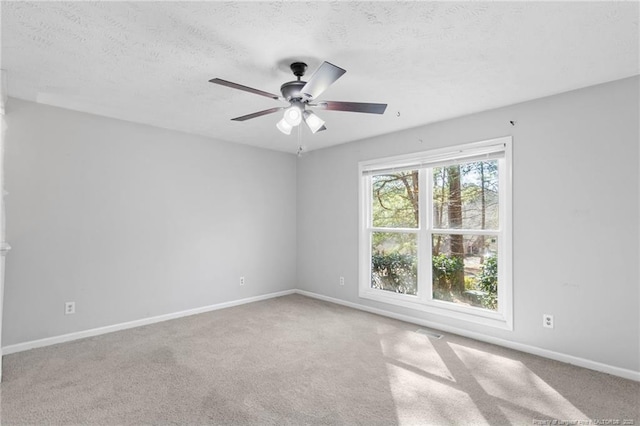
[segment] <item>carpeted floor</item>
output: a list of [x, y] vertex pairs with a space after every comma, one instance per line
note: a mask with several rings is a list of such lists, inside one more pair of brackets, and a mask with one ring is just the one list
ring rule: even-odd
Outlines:
[[11, 355], [4, 357], [4, 382], [1, 386], [1, 424], [234, 424], [313, 425], [353, 424], [370, 425], [417, 424], [542, 424], [546, 420], [577, 421], [587, 425], [595, 419], [640, 424], [640, 383], [452, 335], [438, 340], [416, 332], [417, 326], [297, 295], [293, 295]]

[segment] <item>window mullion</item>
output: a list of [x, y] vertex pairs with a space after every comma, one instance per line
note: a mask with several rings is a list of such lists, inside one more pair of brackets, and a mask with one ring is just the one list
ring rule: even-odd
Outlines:
[[431, 245], [432, 213], [432, 169], [428, 168], [420, 169], [419, 193], [420, 223], [420, 230], [418, 238], [418, 272], [418, 297], [423, 301], [430, 301], [432, 297], [432, 267], [430, 259]]
[[506, 173], [507, 165], [505, 159], [500, 159], [498, 168], [499, 184], [499, 199], [501, 200], [499, 213], [500, 221], [500, 228], [503, 230], [498, 237], [498, 242], [500, 249], [498, 255], [498, 282], [503, 284], [498, 286], [497, 291], [498, 307], [498, 311], [503, 314], [510, 308], [510, 302], [507, 302], [507, 294], [508, 292], [506, 283], [507, 277], [505, 271], [507, 267], [506, 257], [511, 253], [511, 247], [507, 247], [504, 235], [504, 230], [510, 228], [504, 224], [510, 219], [507, 211], [508, 199], [506, 195], [507, 186], [506, 183]]
[[371, 197], [372, 187], [371, 177], [361, 177], [360, 208], [362, 211], [360, 216], [361, 228], [359, 246], [360, 265], [359, 266], [359, 293], [369, 291], [370, 287], [371, 267], [371, 245], [373, 233], [371, 229], [372, 225], [372, 201]]
[[398, 233], [411, 233], [415, 234], [419, 232], [419, 228], [400, 228], [378, 227], [371, 227], [368, 229], [372, 232]]
[[502, 233], [498, 230], [482, 229], [464, 229], [448, 228], [450, 229], [444, 228], [440, 228], [434, 229], [432, 231], [433, 234], [458, 235], [485, 235], [498, 236]]
[[[359, 297], [392, 304], [457, 319], [509, 330], [513, 330], [512, 235], [511, 223], [512, 205], [512, 170], [511, 137], [468, 144], [399, 157], [360, 162], [358, 166], [360, 177], [360, 262]], [[435, 229], [434, 198], [440, 191], [439, 176], [434, 178], [434, 171], [456, 164], [470, 164], [460, 172], [460, 189], [471, 188], [463, 199], [464, 225], [472, 229], [447, 229], [449, 222], [443, 218], [442, 228]], [[453, 278], [461, 269], [451, 253], [463, 252], [464, 275], [473, 279], [469, 284], [481, 283], [476, 294], [469, 287], [453, 286]], [[418, 224], [414, 229], [414, 219], [407, 216], [412, 208], [409, 195], [413, 193], [408, 182], [416, 183], [412, 171], [418, 171]], [[487, 205], [478, 193], [480, 177], [491, 182]], [[478, 213], [481, 201], [490, 218], [486, 225], [494, 229], [480, 229]], [[437, 258], [435, 274], [433, 252], [434, 236], [438, 242], [442, 256]], [[492, 253], [498, 256], [487, 270], [481, 259]], [[487, 306], [485, 295], [497, 296], [497, 306]], [[490, 157], [477, 150], [501, 144], [502, 148], [491, 148]], [[479, 280], [482, 271], [488, 271], [491, 281]], [[497, 290], [487, 289], [487, 283], [495, 284], [497, 278]], [[452, 180], [443, 173], [444, 185]], [[450, 190], [442, 196], [449, 198], [454, 196]], [[422, 158], [428, 158], [431, 163], [425, 163]], [[487, 162], [489, 166], [475, 163]]]

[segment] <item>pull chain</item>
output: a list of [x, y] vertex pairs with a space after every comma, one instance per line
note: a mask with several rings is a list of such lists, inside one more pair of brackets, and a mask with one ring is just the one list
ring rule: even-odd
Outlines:
[[302, 148], [301, 135], [301, 125], [299, 125], [297, 126], [298, 134], [298, 145], [297, 156], [300, 157], [302, 156], [303, 146]]

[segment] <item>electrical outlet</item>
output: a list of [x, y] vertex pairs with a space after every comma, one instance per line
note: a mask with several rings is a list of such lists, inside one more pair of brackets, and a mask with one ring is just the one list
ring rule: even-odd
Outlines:
[[240, 287], [241, 285], [242, 287], [245, 283], [245, 277], [243, 276], [241, 276], [239, 280]]
[[345, 282], [344, 276], [343, 278], [342, 275], [339, 279], [339, 284], [342, 286], [344, 286]]
[[554, 328], [554, 319], [553, 315], [547, 314], [543, 314], [543, 327], [548, 328]]
[[66, 315], [71, 314], [75, 314], [75, 302], [65, 302], [65, 313]]

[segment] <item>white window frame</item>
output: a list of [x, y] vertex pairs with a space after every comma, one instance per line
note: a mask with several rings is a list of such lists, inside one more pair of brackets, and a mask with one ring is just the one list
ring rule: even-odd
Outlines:
[[[479, 142], [470, 143], [416, 153], [359, 162], [359, 296], [362, 298], [404, 307], [469, 322], [513, 331], [512, 227], [512, 138], [508, 136]], [[424, 169], [461, 162], [479, 161], [483, 159], [493, 159], [498, 157], [499, 166], [499, 227], [498, 231], [476, 230], [445, 230], [449, 233], [495, 235], [498, 240], [498, 310], [493, 311], [477, 307], [471, 307], [434, 299], [432, 293], [432, 268], [430, 262], [418, 261], [418, 288], [417, 295], [402, 294], [384, 290], [371, 288], [371, 237], [373, 233], [385, 230], [385, 228], [373, 227], [371, 218], [372, 204], [371, 196], [372, 192], [370, 176], [384, 172], [421, 169], [419, 174], [420, 202], [420, 222], [418, 228], [389, 228], [387, 231], [397, 233], [404, 232], [417, 234], [418, 242], [418, 259], [429, 259], [430, 243], [432, 232], [431, 219], [427, 214], [432, 188], [432, 177], [430, 173], [425, 173]]]

